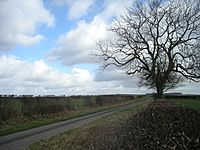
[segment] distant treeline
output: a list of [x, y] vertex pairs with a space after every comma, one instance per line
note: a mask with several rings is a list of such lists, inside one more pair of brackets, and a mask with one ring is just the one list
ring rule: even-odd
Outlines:
[[164, 98], [169, 99], [196, 99], [200, 100], [200, 95], [184, 94], [182, 95], [164, 95]]
[[[196, 99], [200, 100], [200, 95], [198, 94], [189, 94], [175, 93], [164, 93], [163, 96], [163, 98], [168, 99]], [[146, 96], [148, 96], [156, 98], [157, 97], [157, 93], [146, 93]]]
[[43, 115], [61, 112], [66, 111], [68, 111], [93, 107], [102, 106], [106, 104], [117, 103], [134, 99], [134, 95], [112, 95], [90, 96], [68, 96], [70, 97], [64, 96], [14, 96], [10, 95], [12, 96], [0, 96], [0, 121], [5, 121], [12, 118], [21, 117], [33, 117], [36, 115]]

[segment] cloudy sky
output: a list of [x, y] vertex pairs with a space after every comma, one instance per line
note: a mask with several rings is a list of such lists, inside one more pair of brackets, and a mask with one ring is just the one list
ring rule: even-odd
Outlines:
[[[133, 0], [16, 0], [1, 0], [0, 3], [0, 87], [0, 94], [25, 94], [44, 95], [48, 94], [53, 95], [69, 95], [92, 94], [133, 93], [145, 93], [150, 91], [145, 88], [139, 88], [137, 85], [137, 78], [124, 75], [123, 72], [117, 71], [111, 68], [101, 73], [98, 69], [98, 64], [95, 64], [94, 58], [89, 54], [95, 50], [96, 43], [100, 40], [104, 39], [108, 36], [107, 29], [112, 23], [114, 17], [117, 18], [125, 13], [127, 7], [131, 7]], [[175, 90], [176, 92], [191, 93], [199, 93], [200, 89], [199, 84], [189, 83]]]

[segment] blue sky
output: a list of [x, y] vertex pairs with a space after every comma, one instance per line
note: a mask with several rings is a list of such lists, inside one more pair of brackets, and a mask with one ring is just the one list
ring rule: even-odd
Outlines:
[[[137, 87], [137, 77], [128, 77], [122, 72], [112, 68], [107, 70], [103, 73], [98, 72], [98, 66], [89, 54], [95, 50], [96, 42], [106, 39], [109, 35], [107, 29], [113, 22], [113, 17], [117, 18], [125, 13], [126, 7], [130, 7], [135, 2], [130, 0], [56, 0], [2, 0], [0, 3], [0, 19], [3, 20], [0, 24], [0, 94], [14, 94], [55, 95], [103, 94], [120, 93], [140, 93], [151, 92], [147, 89]], [[193, 93], [199, 93], [199, 84], [189, 83], [191, 84], [178, 88], [176, 92]]]

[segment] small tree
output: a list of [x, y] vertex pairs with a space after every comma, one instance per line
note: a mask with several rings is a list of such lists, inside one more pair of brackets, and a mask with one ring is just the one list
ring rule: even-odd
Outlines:
[[200, 2], [196, 0], [184, 0], [180, 1], [176, 0], [155, 0], [151, 1], [145, 2], [136, 5], [128, 9], [128, 13], [118, 18], [109, 30], [114, 34], [114, 38], [111, 40], [100, 41], [97, 45], [98, 52], [94, 54], [100, 59], [102, 70], [111, 65], [117, 66], [115, 67], [125, 70], [128, 75], [132, 75], [136, 74], [140, 78], [139, 84], [142, 86], [146, 86], [157, 90], [157, 97], [162, 98], [164, 91], [178, 86], [186, 79], [198, 82], [200, 78]]

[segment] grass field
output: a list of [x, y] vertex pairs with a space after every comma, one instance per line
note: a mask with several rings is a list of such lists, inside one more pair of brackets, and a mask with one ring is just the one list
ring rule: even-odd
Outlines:
[[[36, 116], [38, 118], [32, 118], [32, 120], [29, 119], [31, 118], [22, 118], [12, 119], [7, 121], [0, 124], [0, 136], [6, 135], [8, 134], [17, 132], [41, 126], [46, 125], [53, 123], [70, 119], [82, 116], [93, 113], [105, 110], [111, 108], [126, 104], [134, 102], [134, 100], [130, 100], [132, 101], [125, 101], [120, 103], [114, 104], [107, 104], [103, 106], [93, 107], [95, 108], [89, 108], [85, 107], [85, 108], [73, 111], [57, 113], [55, 114], [44, 115], [40, 117]], [[77, 100], [75, 104], [73, 105], [84, 105]]]
[[90, 124], [85, 125], [79, 128], [68, 131], [66, 133], [53, 137], [48, 140], [41, 141], [32, 145], [26, 149], [29, 150], [55, 150], [53, 149], [60, 150], [68, 149], [77, 150], [87, 150], [92, 148], [92, 146], [95, 150], [95, 145], [91, 145], [91, 143], [95, 143], [95, 141], [99, 141], [103, 142], [104, 141], [115, 140], [112, 136], [117, 129], [123, 126], [125, 122], [139, 110], [143, 108], [147, 103], [142, 105], [141, 105], [136, 108], [127, 109], [109, 116], [99, 119], [95, 121]]
[[179, 99], [174, 101], [176, 102], [176, 103], [184, 106], [193, 108], [197, 110], [200, 110], [200, 99]]

